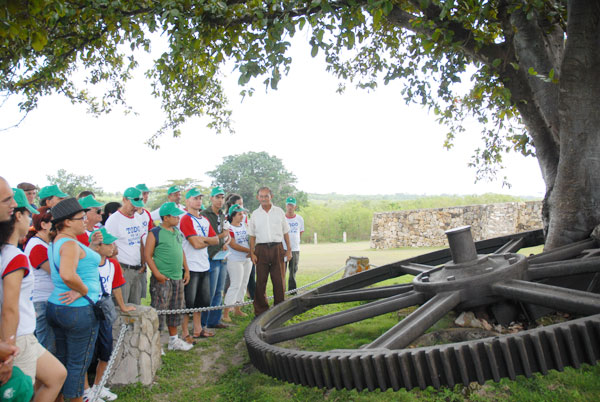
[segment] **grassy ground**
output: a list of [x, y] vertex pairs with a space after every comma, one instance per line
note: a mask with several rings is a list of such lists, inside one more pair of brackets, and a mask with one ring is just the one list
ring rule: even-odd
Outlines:
[[[234, 326], [217, 332], [217, 336], [210, 339], [203, 339], [189, 352], [166, 352], [155, 382], [151, 387], [136, 385], [113, 389], [119, 394], [119, 401], [279, 401], [414, 401], [418, 400], [439, 401], [589, 401], [600, 400], [600, 366], [586, 366], [579, 369], [568, 368], [562, 373], [552, 372], [547, 376], [535, 376], [529, 379], [520, 377], [515, 381], [503, 380], [499, 383], [488, 382], [484, 385], [472, 384], [467, 387], [459, 385], [451, 389], [447, 388], [405, 391], [368, 392], [324, 390], [299, 386], [279, 381], [258, 372], [249, 362], [243, 338], [243, 332], [251, 318], [236, 318]], [[303, 245], [298, 280], [300, 286], [313, 281], [344, 266], [348, 255], [368, 257], [373, 265], [381, 265], [436, 249], [420, 249], [370, 250], [367, 242], [341, 244]], [[397, 322], [399, 318], [395, 312], [300, 339], [294, 341], [294, 346], [309, 350], [324, 350], [352, 347], [371, 340]], [[318, 311], [306, 312], [307, 316], [326, 313], [340, 309], [342, 305], [318, 307]], [[409, 276], [393, 280], [397, 283], [409, 281]], [[339, 274], [329, 280], [340, 278]]]

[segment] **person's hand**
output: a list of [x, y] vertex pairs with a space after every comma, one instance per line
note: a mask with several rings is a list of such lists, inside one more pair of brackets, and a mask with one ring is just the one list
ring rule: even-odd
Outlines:
[[254, 264], [256, 265], [257, 264], [257, 260], [258, 260], [256, 255], [255, 254], [251, 252], [250, 255], [250, 257], [253, 263]]
[[103, 240], [103, 236], [101, 232], [99, 230], [92, 235], [91, 243], [90, 241], [90, 247], [95, 249], [96, 248], [101, 244]]
[[227, 243], [223, 245], [222, 250], [226, 251], [227, 249], [228, 251], [228, 247], [229, 248], [227, 244], [229, 243]]
[[[4, 341], [0, 341], [0, 364], [4, 362], [5, 363], [9, 362], [19, 353], [19, 348], [15, 345]], [[11, 336], [10, 339], [14, 343], [14, 336]]]
[[157, 274], [153, 274], [155, 278], [159, 283], [163, 284], [169, 279], [166, 276], [159, 272]]
[[83, 296], [76, 290], [70, 290], [68, 291], [60, 294], [59, 300], [62, 304], [66, 304], [68, 305], [72, 303]]
[[185, 271], [184, 272], [183, 281], [184, 285], [187, 285], [189, 283], [190, 279], [190, 274], [188, 270], [187, 270]]
[[121, 311], [124, 312], [134, 311], [136, 310], [135, 306], [131, 305], [125, 305]]
[[140, 268], [137, 272], [140, 274], [142, 274], [146, 272], [146, 265], [144, 264], [141, 269]]
[[7, 383], [10, 379], [12, 375], [13, 363], [13, 359], [11, 356], [9, 359], [1, 363], [0, 364], [0, 385], [3, 385]]
[[292, 255], [292, 254], [291, 250], [287, 250], [286, 253], [286, 255], [287, 261], [291, 261]]

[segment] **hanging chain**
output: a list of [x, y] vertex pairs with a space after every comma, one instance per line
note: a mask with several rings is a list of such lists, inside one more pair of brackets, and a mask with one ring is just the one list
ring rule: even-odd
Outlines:
[[101, 390], [105, 385], [109, 378], [115, 361], [124, 339], [124, 336], [128, 329], [128, 327], [126, 324], [122, 324], [117, 342], [113, 350], [105, 371], [103, 376], [99, 384], [95, 389], [90, 399], [90, 402], [95, 402], [98, 400]]

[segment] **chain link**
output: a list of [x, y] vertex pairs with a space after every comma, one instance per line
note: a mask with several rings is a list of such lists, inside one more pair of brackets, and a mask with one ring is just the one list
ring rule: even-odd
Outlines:
[[127, 324], [122, 324], [117, 342], [111, 354], [110, 358], [103, 376], [98, 386], [94, 390], [93, 394], [91, 395], [90, 402], [95, 402], [98, 400], [101, 390], [105, 385], [109, 378], [115, 361], [124, 339], [125, 333], [127, 332], [128, 328]]
[[[253, 300], [251, 300], [246, 302], [229, 305], [214, 306], [210, 307], [196, 308], [183, 309], [163, 310], [157, 310], [158, 315], [180, 314], [184, 314], [200, 312], [218, 310], [228, 308], [240, 307], [249, 305], [253, 304]], [[344, 270], [347, 267], [345, 266], [327, 275], [322, 278], [312, 282], [299, 288], [285, 292], [286, 295], [296, 293], [323, 281]], [[268, 299], [270, 300], [274, 298], [274, 296], [269, 296]]]

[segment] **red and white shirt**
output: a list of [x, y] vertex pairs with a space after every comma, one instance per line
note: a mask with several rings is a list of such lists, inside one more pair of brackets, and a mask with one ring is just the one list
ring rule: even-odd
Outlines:
[[33, 302], [46, 302], [54, 289], [54, 285], [50, 274], [40, 267], [43, 263], [48, 261], [48, 245], [45, 241], [35, 235], [28, 241], [24, 251], [29, 259], [30, 265], [33, 269], [34, 283]]
[[[234, 239], [237, 244], [243, 247], [249, 248], [249, 237], [247, 227], [245, 223], [241, 222], [240, 226], [235, 226], [232, 224], [230, 225], [229, 232], [230, 236]], [[230, 261], [244, 261], [248, 259], [248, 253], [242, 252], [236, 250], [231, 247], [229, 247], [230, 252], [227, 258]]]
[[105, 292], [112, 295], [112, 290], [123, 286], [126, 282], [122, 272], [122, 269], [118, 261], [112, 258], [106, 258], [104, 263], [98, 267], [102, 287]]
[[188, 238], [193, 236], [212, 237], [217, 235], [210, 224], [210, 222], [203, 216], [196, 217], [187, 212], [180, 220], [179, 227], [186, 239], [183, 243], [183, 247], [189, 270], [193, 272], [204, 272], [210, 269], [208, 254], [208, 246], [201, 249], [195, 249], [189, 241]]
[[36, 317], [32, 297], [33, 297], [34, 281], [33, 275], [29, 275], [31, 269], [27, 256], [15, 246], [10, 244], [4, 244], [0, 250], [0, 273], [2, 280], [0, 283], [0, 307], [4, 300], [4, 277], [22, 269], [25, 271], [21, 286], [18, 304], [19, 304], [19, 321], [17, 329], [17, 337], [34, 333], [36, 326]]

